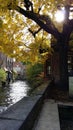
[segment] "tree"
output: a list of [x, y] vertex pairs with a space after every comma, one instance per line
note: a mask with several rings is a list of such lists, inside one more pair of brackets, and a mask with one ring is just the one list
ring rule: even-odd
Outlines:
[[[4, 9], [9, 9], [11, 11], [15, 12], [15, 10], [24, 16], [25, 20], [29, 25], [29, 31], [34, 37], [35, 38], [37, 33], [43, 29], [43, 30], [47, 32], [47, 36], [49, 34], [53, 35], [56, 39], [57, 41], [57, 45], [56, 45], [59, 51], [60, 63], [60, 82], [63, 84], [61, 85], [66, 87], [64, 88], [68, 88], [68, 66], [67, 61], [68, 49], [68, 45], [70, 36], [73, 31], [73, 4], [72, 0], [57, 0], [59, 1], [52, 0], [46, 1], [48, 0], [36, 0], [38, 1], [32, 0], [33, 1], [27, 0], [26, 2], [21, 0], [22, 1], [15, 0], [9, 1], [11, 0], [7, 0], [4, 2], [1, 1], [3, 0], [0, 0], [1, 10], [3, 13]], [[54, 15], [57, 10], [64, 10], [65, 16], [65, 20], [63, 21], [61, 25], [61, 29], [59, 29], [56, 22], [54, 18]], [[27, 8], [27, 6], [29, 3], [29, 8]], [[33, 25], [35, 25], [35, 28], [33, 28]], [[14, 17], [16, 17], [15, 15]]]

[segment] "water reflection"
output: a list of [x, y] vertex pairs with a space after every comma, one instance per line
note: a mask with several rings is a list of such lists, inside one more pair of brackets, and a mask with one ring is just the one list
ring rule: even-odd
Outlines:
[[27, 96], [27, 91], [29, 88], [27, 84], [26, 83], [26, 82], [25, 82], [20, 81], [16, 82], [12, 84], [10, 84], [10, 87], [9, 98], [12, 102], [12, 104], [13, 104], [25, 96]]
[[18, 101], [25, 96], [27, 96], [28, 91], [29, 89], [28, 85], [26, 81], [17, 81], [13, 83], [12, 82], [9, 86], [2, 88], [4, 87], [0, 87], [0, 108], [1, 106], [6, 108], [7, 107], [12, 105]]

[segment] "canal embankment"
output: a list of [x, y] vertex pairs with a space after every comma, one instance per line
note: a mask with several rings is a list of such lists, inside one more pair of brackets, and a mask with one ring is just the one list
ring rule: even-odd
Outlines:
[[11, 83], [5, 86], [0, 86], [0, 113], [1, 113], [6, 110], [6, 109], [20, 100], [24, 97], [27, 97], [29, 95], [27, 94], [30, 88], [28, 85], [27, 81], [26, 80], [24, 81], [18, 80], [14, 82], [9, 82]]
[[47, 82], [42, 85], [42, 90], [37, 91], [36, 95], [33, 94], [33, 95], [26, 97], [23, 98], [15, 104], [8, 108], [7, 110], [0, 114], [0, 130], [25, 130], [23, 129], [27, 130], [31, 130], [32, 127], [36, 118], [40, 111], [43, 104], [44, 99], [46, 98], [50, 90], [50, 86], [49, 84], [51, 83]]

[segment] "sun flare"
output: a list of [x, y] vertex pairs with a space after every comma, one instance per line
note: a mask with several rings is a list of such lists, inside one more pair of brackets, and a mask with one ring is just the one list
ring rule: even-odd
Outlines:
[[65, 18], [65, 14], [64, 11], [57, 11], [55, 14], [55, 20], [58, 22], [63, 22]]

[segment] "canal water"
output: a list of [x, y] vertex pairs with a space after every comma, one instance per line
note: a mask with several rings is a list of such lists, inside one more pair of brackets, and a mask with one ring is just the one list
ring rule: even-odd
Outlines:
[[5, 87], [0, 87], [0, 113], [1, 113], [7, 109], [9, 107], [17, 102], [24, 97], [27, 97], [28, 96], [28, 92], [30, 88], [29, 87], [26, 81], [22, 81], [18, 80], [19, 81], [16, 81], [12, 83], [11, 83]]

